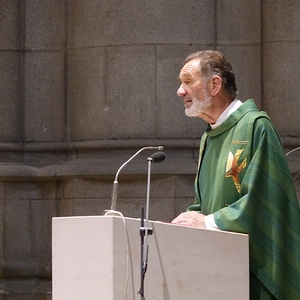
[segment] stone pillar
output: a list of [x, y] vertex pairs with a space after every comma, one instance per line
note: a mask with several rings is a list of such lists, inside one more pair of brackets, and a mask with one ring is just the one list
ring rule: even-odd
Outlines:
[[275, 2], [266, 0], [263, 3], [263, 35], [264, 39], [263, 48], [263, 84], [264, 106], [275, 124], [281, 136], [286, 137], [295, 137], [294, 145], [299, 144], [300, 126], [299, 110], [300, 100], [299, 96], [300, 92], [300, 86], [298, 82], [300, 77], [299, 61], [300, 57], [300, 24], [297, 17], [300, 12], [300, 1], [288, 1], [280, 0]]
[[261, 19], [261, 0], [240, 0], [236, 1], [228, 0], [224, 1], [217, 1], [216, 21], [217, 25], [216, 36], [216, 43], [218, 50], [222, 51], [230, 60], [236, 73], [237, 86], [239, 91], [238, 96], [240, 100], [244, 101], [250, 98], [254, 99], [258, 107], [262, 107], [262, 86], [261, 75], [262, 71], [261, 62], [261, 32], [262, 28]]

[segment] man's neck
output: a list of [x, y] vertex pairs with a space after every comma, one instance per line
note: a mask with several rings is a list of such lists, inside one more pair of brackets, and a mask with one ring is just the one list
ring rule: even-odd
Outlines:
[[213, 124], [215, 124], [219, 118], [222, 114], [232, 102], [232, 100], [227, 98], [215, 98], [213, 101], [212, 105], [208, 107], [205, 111], [204, 111], [198, 116], [208, 123]]
[[215, 123], [214, 124], [210, 124], [212, 128], [212, 129], [216, 128], [222, 124], [222, 123], [226, 121], [226, 119], [242, 105], [242, 102], [239, 100], [235, 99], [235, 100], [231, 102], [231, 103], [223, 112], [219, 117]]

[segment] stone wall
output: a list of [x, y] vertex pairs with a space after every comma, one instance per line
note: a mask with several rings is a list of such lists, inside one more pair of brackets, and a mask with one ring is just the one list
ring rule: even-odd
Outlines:
[[[110, 208], [112, 185], [117, 170], [131, 155], [144, 146], [163, 145], [167, 156], [164, 162], [152, 165], [150, 219], [170, 221], [193, 201], [193, 178], [196, 170], [199, 140], [206, 126], [203, 120], [185, 117], [182, 101], [177, 97], [178, 75], [184, 57], [195, 50], [215, 48], [225, 53], [236, 71], [240, 100], [254, 98], [258, 106], [269, 113], [277, 128], [287, 151], [300, 146], [300, 120], [298, 113], [300, 86], [299, 82], [300, 24], [300, 2], [293, 0], [193, 0], [185, 1], [137, 0], [117, 1], [97, 0], [0, 0], [0, 119], [0, 300], [51, 300], [51, 218], [55, 216], [96, 215]], [[147, 158], [152, 152], [144, 151], [120, 172], [117, 208], [126, 216], [138, 218], [146, 200]], [[299, 155], [295, 152], [288, 157], [292, 172], [295, 176], [300, 168]], [[300, 184], [298, 179], [295, 185], [300, 195]]]

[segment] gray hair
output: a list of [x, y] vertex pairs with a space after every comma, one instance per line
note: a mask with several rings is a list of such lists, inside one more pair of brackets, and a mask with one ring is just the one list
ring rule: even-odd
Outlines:
[[191, 54], [184, 60], [184, 64], [194, 59], [199, 59], [200, 63], [200, 70], [203, 77], [207, 79], [211, 78], [214, 75], [218, 75], [222, 80], [223, 85], [226, 93], [228, 97], [229, 97], [233, 100], [235, 99], [238, 91], [236, 85], [235, 78], [235, 74], [230, 63], [221, 52], [214, 50], [202, 50], [204, 51], [199, 51]]

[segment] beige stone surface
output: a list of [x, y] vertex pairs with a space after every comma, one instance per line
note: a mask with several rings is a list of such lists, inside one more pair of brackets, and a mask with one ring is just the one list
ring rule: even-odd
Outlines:
[[[188, 1], [100, 0], [34, 1], [0, 0], [0, 214], [0, 300], [49, 300], [51, 296], [51, 218], [55, 216], [98, 215], [110, 207], [113, 180], [117, 170], [131, 155], [144, 146], [164, 145], [167, 158], [163, 163], [154, 165], [152, 170], [150, 215], [152, 219], [169, 221], [194, 201], [193, 183], [197, 165], [199, 139], [207, 126], [201, 119], [185, 117], [183, 103], [175, 93], [179, 85], [178, 76], [184, 57], [192, 51], [214, 48], [224, 52], [235, 68], [240, 100], [254, 98], [257, 105], [268, 113], [275, 124], [287, 151], [300, 146], [299, 92], [300, 4], [295, 0], [192, 0]], [[138, 218], [146, 197], [147, 152], [136, 158], [120, 174], [117, 207], [128, 216]], [[300, 158], [298, 152], [287, 158], [294, 177], [300, 169]], [[300, 190], [300, 176], [295, 182], [298, 195]]]

